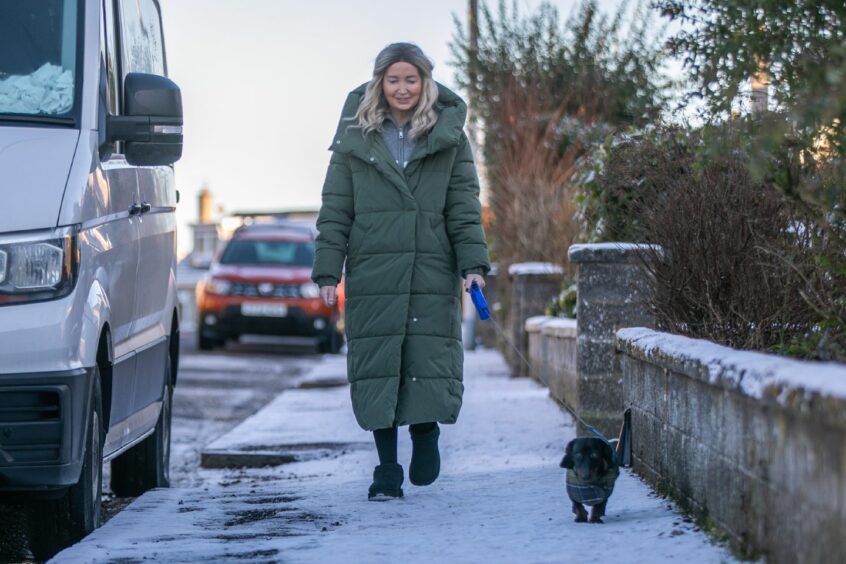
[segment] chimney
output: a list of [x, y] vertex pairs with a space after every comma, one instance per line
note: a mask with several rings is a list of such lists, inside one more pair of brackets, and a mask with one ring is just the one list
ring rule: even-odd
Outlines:
[[204, 185], [201, 189], [198, 196], [198, 215], [200, 224], [209, 224], [213, 223], [213, 207], [212, 194], [208, 187]]
[[751, 79], [751, 111], [754, 116], [768, 111], [768, 93], [769, 79], [768, 66], [761, 57], [756, 57], [758, 69], [753, 75]]

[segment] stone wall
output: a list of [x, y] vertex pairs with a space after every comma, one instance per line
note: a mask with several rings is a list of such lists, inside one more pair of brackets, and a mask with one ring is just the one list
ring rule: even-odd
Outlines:
[[[528, 342], [525, 323], [528, 318], [543, 314], [551, 299], [560, 293], [563, 280], [563, 269], [557, 265], [546, 263], [522, 263], [510, 265], [508, 273], [511, 281], [511, 294], [504, 330], [510, 340], [525, 358], [528, 353]], [[500, 347], [509, 365], [513, 376], [528, 376], [530, 371], [520, 358], [507, 343], [502, 343]]]
[[545, 316], [530, 317], [524, 326], [528, 337], [528, 359], [534, 369], [530, 376], [549, 388], [552, 396], [560, 402], [573, 406], [577, 400], [575, 392], [577, 351], [576, 346], [577, 324], [575, 319], [560, 318]]
[[549, 387], [551, 396], [570, 407], [608, 436], [617, 436], [623, 410], [631, 407], [634, 469], [660, 491], [667, 492], [716, 531], [723, 531], [736, 549], [746, 556], [765, 558], [768, 562], [846, 562], [846, 368], [843, 364], [800, 362], [773, 355], [737, 351], [711, 343], [630, 326], [653, 325], [645, 304], [647, 284], [637, 256], [642, 246], [612, 244], [571, 247], [570, 259], [578, 268], [578, 321], [538, 316], [527, 319], [523, 325], [533, 376]]
[[541, 329], [543, 337], [547, 345], [545, 352], [546, 366], [544, 382], [548, 387], [553, 398], [578, 410], [579, 403], [578, 392], [577, 353], [577, 320], [558, 318], [545, 323]]
[[619, 374], [615, 369], [615, 355], [614, 334], [618, 328], [634, 326], [651, 326], [653, 322], [646, 305], [647, 280], [640, 263], [640, 256], [646, 247], [642, 245], [615, 243], [572, 245], [568, 253], [570, 262], [577, 266], [577, 304], [578, 332], [577, 379], [570, 386], [571, 391], [565, 399], [585, 420], [608, 436], [613, 436], [619, 432], [623, 413], [622, 382]]
[[762, 556], [769, 562], [846, 562], [846, 368], [843, 364], [802, 362], [764, 354], [738, 351], [707, 342], [641, 329], [625, 329], [616, 333], [625, 404], [632, 409], [633, 453], [635, 470], [660, 490], [666, 490], [690, 510], [725, 532], [736, 549], [749, 556]]

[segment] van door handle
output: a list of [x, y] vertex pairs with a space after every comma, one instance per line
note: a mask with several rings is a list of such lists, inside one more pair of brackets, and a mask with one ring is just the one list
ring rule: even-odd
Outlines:
[[133, 203], [129, 208], [129, 215], [132, 216], [141, 214], [143, 209], [142, 205], [137, 203]]
[[142, 202], [140, 205], [141, 211], [142, 214], [151, 211], [152, 207], [151, 203], [146, 202]]

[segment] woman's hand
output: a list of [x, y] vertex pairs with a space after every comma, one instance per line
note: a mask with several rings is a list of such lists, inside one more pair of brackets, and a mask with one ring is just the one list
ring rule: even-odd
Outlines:
[[337, 300], [336, 293], [336, 286], [327, 285], [320, 287], [320, 291], [321, 297], [323, 301], [326, 306], [331, 306], [335, 304]]
[[473, 281], [476, 281], [480, 289], [484, 289], [485, 283], [484, 279], [481, 275], [475, 274], [468, 274], [465, 280], [464, 286], [466, 291], [470, 291]]

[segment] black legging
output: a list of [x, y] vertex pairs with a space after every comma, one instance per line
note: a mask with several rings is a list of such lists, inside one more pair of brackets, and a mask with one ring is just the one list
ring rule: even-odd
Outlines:
[[[397, 427], [391, 427], [373, 431], [375, 441], [379, 458], [381, 464], [392, 463], [397, 464]], [[433, 422], [430, 423], [410, 424], [410, 432], [416, 434], [430, 432], [436, 424]]]

